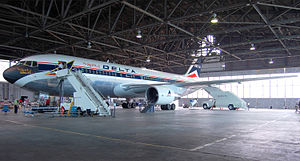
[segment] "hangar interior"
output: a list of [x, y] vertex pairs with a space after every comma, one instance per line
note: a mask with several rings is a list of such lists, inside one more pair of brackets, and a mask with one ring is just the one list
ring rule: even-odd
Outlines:
[[[289, 74], [300, 75], [300, 13], [300, 0], [147, 0], [143, 1], [135, 0], [20, 0], [13, 1], [5, 0], [0, 2], [0, 58], [14, 63], [29, 56], [40, 54], [60, 54], [150, 69], [177, 74], [185, 74], [191, 65], [201, 66], [201, 81], [250, 78], [266, 76], [284, 76]], [[299, 114], [294, 112], [295, 104], [299, 103], [300, 77], [295, 78], [268, 80], [220, 85], [216, 85], [221, 89], [232, 92], [250, 104], [254, 109], [242, 111], [183, 109], [172, 111], [163, 111], [159, 110], [152, 114], [142, 114], [135, 110], [118, 109], [116, 118], [109, 117], [79, 118], [51, 117], [44, 115], [30, 115], [7, 113], [0, 115], [0, 160], [172, 160], [300, 160], [299, 139]], [[1, 81], [1, 99], [13, 100], [23, 95], [34, 98], [36, 93], [26, 91], [8, 83]], [[211, 97], [205, 91], [201, 90], [181, 98], [177, 103], [181, 106], [196, 98], [200, 103]], [[267, 110], [271, 106], [278, 109]]]
[[[104, 61], [108, 60], [115, 63], [140, 67], [178, 74], [184, 74], [191, 65], [198, 64], [202, 66], [202, 76], [210, 76], [212, 72], [219, 73], [233, 71], [253, 70], [272, 69], [282, 70], [300, 66], [298, 59], [299, 43], [299, 17], [298, 2], [293, 0], [287, 1], [211, 1], [160, 1], [150, 0], [146, 2], [133, 0], [129, 1], [93, 1], [60, 1], [54, 0], [42, 2], [38, 1], [20, 1], [12, 2], [8, 1], [1, 3], [1, 23], [0, 27], [1, 39], [0, 54], [1, 58], [15, 61], [28, 56], [43, 53], [56, 53], [87, 58]], [[211, 19], [217, 19], [218, 23], [212, 23]], [[243, 95], [243, 98], [254, 98]], [[291, 98], [298, 97], [294, 94]], [[289, 98], [285, 95], [284, 99]], [[233, 76], [238, 74], [229, 74]], [[262, 102], [258, 104], [266, 104]]]

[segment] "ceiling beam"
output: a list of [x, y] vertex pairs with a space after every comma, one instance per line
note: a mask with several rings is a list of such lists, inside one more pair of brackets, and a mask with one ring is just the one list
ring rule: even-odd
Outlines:
[[256, 4], [251, 5], [254, 7], [254, 8], [258, 13], [265, 23], [275, 36], [286, 51], [288, 54], [288, 55], [292, 55], [285, 44], [284, 43], [280, 38], [278, 34], [276, 32], [272, 27], [267, 19], [262, 13], [258, 7], [257, 8]]
[[184, 29], [183, 29], [176, 25], [171, 23], [170, 21], [166, 22], [162, 19], [148, 12], [133, 5], [125, 1], [123, 1], [121, 2], [132, 8], [136, 9], [136, 10], [141, 12], [157, 20], [162, 23], [165, 23], [185, 33], [188, 35], [198, 39], [214, 47], [231, 56], [237, 59], [242, 59], [236, 56], [237, 55], [232, 54], [225, 50], [217, 47], [215, 47], [215, 45], [204, 39], [200, 37], [195, 36], [194, 34]]
[[288, 6], [273, 4], [265, 3], [261, 2], [257, 2], [257, 4], [271, 7], [277, 7], [289, 9], [296, 10], [300, 10], [300, 8], [296, 7]]

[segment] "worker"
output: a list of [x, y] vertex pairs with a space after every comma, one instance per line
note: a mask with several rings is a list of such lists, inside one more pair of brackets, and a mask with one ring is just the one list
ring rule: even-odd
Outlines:
[[19, 106], [22, 107], [23, 107], [23, 100], [21, 98], [19, 101]]
[[19, 103], [18, 99], [15, 99], [14, 102], [14, 113], [17, 114], [18, 112], [18, 111], [19, 105], [18, 107]]
[[299, 112], [300, 106], [300, 100], [298, 104], [297, 112]]
[[139, 111], [141, 112], [142, 110], [142, 103], [140, 102], [138, 102]]
[[3, 105], [4, 103], [2, 111], [6, 113], [5, 114], [6, 116], [7, 112], [11, 111], [9, 109], [9, 103], [7, 99], [5, 99]]

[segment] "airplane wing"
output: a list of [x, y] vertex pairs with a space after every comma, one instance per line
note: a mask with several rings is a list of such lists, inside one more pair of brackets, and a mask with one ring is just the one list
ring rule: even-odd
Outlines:
[[204, 86], [217, 85], [221, 84], [237, 82], [239, 83], [249, 81], [264, 80], [275, 79], [284, 78], [297, 77], [297, 75], [291, 75], [287, 76], [282, 76], [266, 77], [252, 78], [238, 79], [234, 79], [220, 80], [204, 81], [191, 82], [185, 83], [187, 82], [181, 83], [180, 83], [173, 84], [180, 87], [190, 87], [197, 86], [199, 87]]
[[199, 87], [204, 86], [217, 85], [221, 84], [238, 82], [239, 83], [249, 81], [264, 80], [275, 79], [284, 78], [297, 77], [297, 75], [290, 75], [286, 76], [282, 76], [266, 77], [253, 78], [237, 79], [218, 80], [206, 81], [187, 82], [177, 83], [162, 83], [144, 84], [136, 84], [130, 83], [126, 84], [122, 84], [122, 87], [127, 90], [136, 89], [147, 89], [148, 87], [155, 86], [170, 85], [174, 85], [180, 87]]

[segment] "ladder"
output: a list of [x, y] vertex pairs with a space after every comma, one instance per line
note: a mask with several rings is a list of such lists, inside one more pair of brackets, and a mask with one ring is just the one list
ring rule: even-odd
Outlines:
[[110, 109], [110, 108], [105, 101], [105, 97], [100, 93], [99, 93], [91, 86], [90, 81], [86, 76], [84, 76], [80, 70], [72, 71], [68, 69], [61, 69], [63, 70], [58, 70], [56, 74], [57, 77], [63, 79], [67, 79], [71, 84], [76, 91], [74, 94], [74, 104], [81, 107], [84, 110], [90, 109], [89, 110], [97, 112], [101, 116], [106, 116], [111, 114]]

